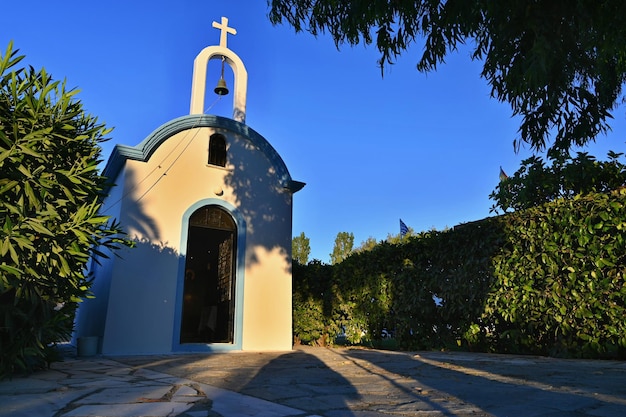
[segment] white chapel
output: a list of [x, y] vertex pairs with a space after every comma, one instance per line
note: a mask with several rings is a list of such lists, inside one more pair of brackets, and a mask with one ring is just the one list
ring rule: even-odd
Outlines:
[[[92, 290], [96, 297], [82, 302], [76, 317], [75, 340], [96, 339], [98, 352], [111, 355], [236, 350], [290, 350], [292, 346], [292, 296], [291, 251], [293, 194], [304, 186], [303, 182], [294, 181], [280, 156], [265, 138], [245, 124], [246, 110], [247, 72], [242, 60], [227, 47], [227, 36], [237, 34], [225, 17], [212, 25], [221, 31], [219, 45], [205, 47], [194, 60], [190, 113], [161, 125], [136, 146], [116, 145], [103, 172], [114, 184], [104, 202], [102, 213], [118, 220], [132, 239], [136, 241], [136, 247], [120, 250], [110, 256], [93, 259], [90, 272], [94, 275]], [[233, 94], [233, 119], [204, 113], [208, 64], [210, 60], [221, 60], [222, 76], [215, 91], [218, 95]], [[228, 64], [234, 75], [233, 92], [229, 92], [223, 78], [223, 69]]]

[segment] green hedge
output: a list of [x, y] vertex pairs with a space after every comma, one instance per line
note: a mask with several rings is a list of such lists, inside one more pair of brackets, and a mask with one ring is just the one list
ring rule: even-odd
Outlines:
[[294, 268], [294, 336], [303, 343], [329, 344], [341, 335], [350, 343], [372, 343], [383, 338], [383, 330], [392, 331], [402, 349], [458, 349], [555, 355], [573, 357], [626, 357], [626, 288], [624, 284], [626, 209], [625, 203], [626, 191], [611, 194], [599, 194], [558, 201], [531, 209], [463, 225], [447, 231], [423, 233], [400, 244], [381, 243], [370, 251], [354, 254], [341, 263], [331, 266], [315, 262]]
[[610, 195], [604, 194], [589, 195], [568, 200], [561, 200], [506, 217], [506, 243], [493, 260], [495, 281], [486, 304], [482, 318], [494, 326], [496, 331], [491, 332], [481, 329], [481, 338], [505, 351], [515, 351], [573, 357], [626, 357], [626, 287], [623, 282], [626, 269], [626, 188]]

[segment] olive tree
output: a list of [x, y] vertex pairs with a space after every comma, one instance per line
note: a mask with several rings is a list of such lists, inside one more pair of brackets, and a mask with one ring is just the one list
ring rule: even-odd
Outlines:
[[521, 166], [512, 176], [503, 178], [489, 197], [494, 201], [491, 212], [504, 212], [512, 210], [521, 210], [540, 205], [561, 198], [570, 198], [580, 194], [599, 193], [606, 193], [626, 186], [626, 164], [619, 159], [624, 159], [624, 154], [609, 151], [606, 160], [599, 160], [585, 152], [577, 152], [575, 158], [568, 153], [547, 156], [547, 161], [537, 156], [533, 156], [522, 161]]
[[483, 61], [482, 75], [492, 87], [492, 96], [511, 105], [513, 114], [522, 117], [518, 135], [514, 142], [516, 149], [525, 142], [535, 150], [544, 150], [550, 143], [553, 150], [570, 149], [572, 145], [584, 145], [609, 129], [608, 121], [622, 97], [622, 89], [626, 78], [626, 26], [622, 23], [626, 12], [626, 3], [621, 0], [526, 0], [504, 1], [482, 0], [267, 0], [270, 7], [269, 19], [275, 24], [286, 22], [298, 31], [307, 30], [314, 35], [329, 32], [337, 46], [375, 43], [379, 51], [381, 69], [405, 52], [422, 51], [416, 68], [421, 71], [435, 70], [458, 45], [467, 44], [472, 48], [472, 58]]

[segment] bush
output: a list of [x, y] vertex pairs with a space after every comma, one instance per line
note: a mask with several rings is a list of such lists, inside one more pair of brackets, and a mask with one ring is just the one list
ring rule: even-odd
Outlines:
[[492, 324], [497, 330], [493, 336], [503, 350], [518, 349], [523, 352], [572, 357], [624, 357], [626, 352], [626, 286], [624, 280], [624, 266], [626, 262], [626, 188], [609, 194], [593, 194], [560, 200], [506, 217], [506, 244], [493, 261], [496, 280], [488, 300], [483, 318]]
[[[366, 343], [381, 340], [384, 328], [393, 333], [400, 347], [406, 349], [461, 349], [508, 353], [526, 353], [572, 357], [603, 357], [626, 358], [626, 287], [624, 279], [626, 260], [626, 188], [612, 192], [582, 195], [560, 199], [528, 209], [459, 226], [447, 231], [421, 233], [399, 244], [382, 243], [370, 250], [353, 254], [342, 262], [332, 266], [315, 265], [313, 269], [294, 269], [295, 299], [303, 298], [301, 290], [309, 285], [318, 285], [315, 309], [308, 312], [305, 303], [294, 303], [294, 326], [299, 329], [301, 340], [313, 340], [321, 334], [333, 335], [326, 329], [344, 328], [349, 343]], [[303, 318], [315, 318], [304, 325]]]
[[293, 327], [294, 338], [296, 343], [323, 345], [331, 344], [339, 332], [339, 326], [333, 318], [331, 305], [332, 293], [330, 276], [331, 266], [322, 264], [319, 260], [314, 260], [305, 265], [301, 265], [295, 261], [293, 265]]
[[98, 173], [97, 167], [101, 150], [99, 145], [109, 131], [93, 117], [85, 113], [80, 102], [74, 99], [76, 91], [66, 89], [64, 84], [52, 80], [45, 70], [36, 71], [31, 67], [18, 69], [17, 64], [23, 59], [9, 44], [7, 52], [0, 56], [0, 356], [0, 378], [20, 370], [32, 370], [54, 359], [51, 345], [68, 338], [71, 333], [75, 307], [89, 292], [90, 281], [85, 274], [87, 261], [99, 245], [112, 249], [129, 242], [120, 236], [120, 228], [107, 217], [98, 215], [102, 193], [108, 181]]
[[548, 154], [549, 167], [540, 157], [534, 156], [522, 161], [522, 166], [513, 176], [503, 179], [489, 197], [494, 201], [491, 212], [528, 209], [561, 198], [572, 198], [578, 194], [607, 193], [626, 185], [626, 166], [620, 160], [625, 154], [608, 151], [607, 161], [599, 161], [588, 153], [580, 152], [574, 158], [564, 152]]

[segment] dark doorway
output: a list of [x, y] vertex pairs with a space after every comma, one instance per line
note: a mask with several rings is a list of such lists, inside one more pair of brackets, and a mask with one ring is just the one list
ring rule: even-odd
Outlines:
[[181, 328], [180, 343], [233, 343], [234, 327], [235, 297], [236, 226], [231, 215], [218, 206], [204, 206], [193, 213], [190, 218], [188, 231]]

